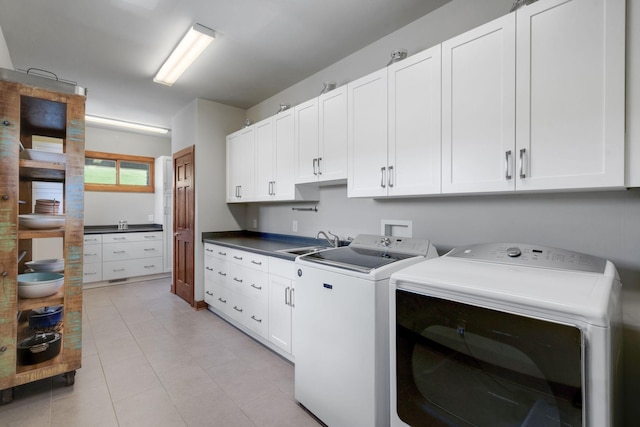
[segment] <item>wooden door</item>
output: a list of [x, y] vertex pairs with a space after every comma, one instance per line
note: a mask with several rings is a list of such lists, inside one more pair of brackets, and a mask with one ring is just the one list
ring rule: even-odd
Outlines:
[[194, 302], [194, 274], [195, 210], [195, 184], [194, 145], [173, 154], [174, 182], [174, 204], [173, 208], [174, 230], [173, 245], [174, 249], [173, 268], [173, 278], [171, 291], [193, 306]]

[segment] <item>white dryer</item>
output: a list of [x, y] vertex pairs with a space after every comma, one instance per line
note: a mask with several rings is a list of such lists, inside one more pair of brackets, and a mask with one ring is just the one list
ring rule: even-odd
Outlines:
[[506, 244], [484, 244], [455, 249], [442, 257], [416, 264], [393, 274], [390, 281], [390, 409], [392, 426], [559, 426], [614, 426], [619, 418], [619, 368], [621, 361], [621, 284], [614, 265], [609, 261], [580, 253], [548, 247], [512, 243]]

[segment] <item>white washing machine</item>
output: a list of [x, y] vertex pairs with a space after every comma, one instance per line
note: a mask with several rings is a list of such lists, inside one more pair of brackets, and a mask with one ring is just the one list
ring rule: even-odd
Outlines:
[[295, 399], [330, 427], [385, 427], [389, 425], [389, 278], [393, 272], [429, 258], [437, 257], [436, 249], [425, 239], [367, 235], [359, 235], [349, 246], [325, 250], [296, 258], [297, 277], [295, 283], [295, 301], [293, 313], [293, 347], [295, 358]]
[[484, 244], [455, 249], [439, 258], [416, 264], [393, 274], [390, 281], [390, 409], [392, 426], [492, 426], [543, 427], [614, 426], [619, 419], [619, 368], [621, 361], [621, 284], [614, 265], [606, 260], [571, 251], [526, 244]]

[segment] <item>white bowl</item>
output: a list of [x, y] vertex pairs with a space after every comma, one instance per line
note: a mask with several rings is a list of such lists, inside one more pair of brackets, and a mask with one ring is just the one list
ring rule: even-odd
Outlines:
[[55, 229], [63, 227], [65, 223], [65, 215], [41, 214], [20, 214], [19, 217], [19, 222], [20, 226], [22, 226], [33, 229]]
[[35, 272], [64, 272], [64, 259], [43, 259], [41, 260], [36, 260], [25, 262], [25, 266], [32, 270]]
[[37, 298], [49, 296], [55, 294], [62, 286], [64, 282], [64, 275], [59, 273], [47, 272], [37, 272], [35, 273], [26, 273], [18, 275], [18, 295], [23, 298]]
[[66, 157], [64, 153], [51, 152], [32, 149], [26, 149], [22, 152], [21, 157], [27, 159], [37, 161], [56, 163], [60, 163], [64, 164], [66, 160]]

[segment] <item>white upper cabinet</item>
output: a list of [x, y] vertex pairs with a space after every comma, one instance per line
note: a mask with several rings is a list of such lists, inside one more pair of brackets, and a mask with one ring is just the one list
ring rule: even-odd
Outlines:
[[[294, 180], [294, 167], [295, 159], [294, 155], [295, 137], [294, 114], [294, 110], [286, 110], [288, 111], [278, 113], [273, 119], [274, 125], [274, 133], [275, 147], [273, 155], [274, 161], [274, 177], [272, 187], [272, 196], [273, 200], [294, 200], [296, 196]], [[262, 161], [258, 157], [257, 162]]]
[[318, 182], [333, 182], [347, 179], [347, 136], [348, 132], [347, 125], [347, 86], [344, 85], [318, 97], [319, 118], [318, 172]]
[[255, 152], [254, 125], [240, 130], [227, 136], [227, 202], [243, 202], [250, 201], [254, 198], [255, 184]]
[[295, 121], [295, 182], [298, 183], [308, 183], [317, 182], [318, 178], [319, 138], [318, 98], [314, 98], [294, 107]]
[[624, 187], [625, 27], [625, 0], [544, 0], [519, 9], [517, 13], [517, 46], [516, 149], [519, 163], [516, 171], [517, 189], [531, 190]]
[[268, 200], [272, 198], [272, 189], [274, 180], [275, 158], [274, 154], [276, 149], [274, 134], [274, 122], [273, 117], [271, 117], [254, 124], [256, 155], [256, 187], [254, 200]]
[[388, 173], [387, 166], [387, 132], [388, 128], [387, 105], [387, 67], [348, 84], [348, 197], [387, 196]]
[[387, 167], [388, 179], [387, 188], [389, 196], [399, 195], [404, 196], [427, 194], [440, 194], [441, 187], [441, 46], [439, 45], [388, 66], [388, 163]]
[[305, 102], [295, 107], [296, 134], [295, 155], [296, 170], [295, 183], [333, 182], [346, 179], [347, 175], [347, 87], [343, 86]]
[[542, 0], [443, 43], [443, 174], [442, 189], [444, 193], [559, 190], [624, 187], [624, 158], [625, 0]]
[[459, 193], [489, 191], [506, 191], [515, 189], [512, 173], [515, 144], [515, 15], [510, 14], [442, 43], [442, 193]]

